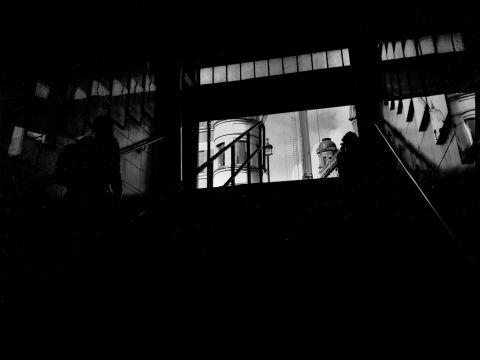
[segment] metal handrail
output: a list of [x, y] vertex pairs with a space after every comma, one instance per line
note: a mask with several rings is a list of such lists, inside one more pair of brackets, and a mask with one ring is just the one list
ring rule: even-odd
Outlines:
[[337, 159], [338, 151], [333, 157], [328, 165], [326, 165], [326, 169], [324, 170], [323, 174], [321, 174], [320, 178], [325, 178], [329, 176], [337, 167], [338, 169], [338, 157]]
[[265, 144], [263, 144], [263, 145], [257, 148], [250, 156], [234, 173], [225, 183], [222, 187], [222, 189], [226, 188], [230, 182], [234, 181], [233, 180], [241, 171], [251, 160], [259, 151], [265, 147]]
[[120, 155], [124, 155], [140, 148], [145, 148], [143, 147], [149, 146], [159, 141], [164, 139], [166, 137], [160, 136], [162, 137], [153, 137], [145, 139], [131, 145], [125, 147], [120, 150]]
[[[197, 175], [203, 171], [208, 166], [222, 154], [224, 153], [236, 143], [244, 136], [248, 133], [249, 133], [257, 127], [260, 126], [264, 127], [264, 125], [262, 122], [258, 122], [255, 124], [240, 135], [225, 147], [219, 151], [212, 157], [209, 159], [203, 164], [197, 168]], [[253, 119], [248, 119], [251, 120]]]
[[379, 127], [376, 123], [373, 124], [381, 136], [384, 140], [391, 151], [404, 170], [417, 188], [424, 199], [428, 205], [442, 224], [446, 230], [453, 240], [458, 241], [448, 225], [441, 216], [421, 187], [405, 163], [397, 153]]

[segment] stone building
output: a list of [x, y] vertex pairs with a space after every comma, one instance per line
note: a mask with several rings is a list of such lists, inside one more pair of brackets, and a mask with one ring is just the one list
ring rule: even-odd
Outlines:
[[320, 161], [319, 170], [319, 178], [332, 177], [338, 177], [338, 173], [337, 162], [336, 158], [338, 151], [336, 144], [329, 138], [323, 138], [316, 151]]

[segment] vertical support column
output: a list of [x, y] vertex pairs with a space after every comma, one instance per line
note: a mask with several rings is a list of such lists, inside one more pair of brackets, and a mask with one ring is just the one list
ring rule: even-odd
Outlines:
[[[175, 54], [163, 55], [152, 60], [156, 88], [155, 101], [155, 109], [154, 118], [152, 124], [152, 136], [162, 136], [166, 138], [152, 148], [153, 155], [152, 164], [152, 178], [151, 187], [153, 192], [157, 194], [166, 192], [178, 188], [181, 182], [182, 168], [181, 147], [182, 143], [181, 134], [191, 133], [182, 128], [183, 113], [182, 115], [181, 82], [181, 65], [179, 57]], [[191, 162], [197, 159], [189, 153]], [[191, 144], [198, 144], [193, 139], [189, 139]], [[191, 167], [196, 170], [195, 164]], [[195, 187], [195, 176], [193, 179]]]
[[263, 147], [265, 144], [262, 137], [265, 131], [264, 130], [264, 125], [260, 125], [259, 127], [258, 138], [258, 145], [261, 149], [258, 152], [258, 167], [259, 179], [259, 183], [263, 183], [263, 159], [264, 149]]
[[60, 75], [59, 77], [55, 79], [52, 85], [52, 93], [48, 100], [53, 109], [52, 119], [49, 122], [46, 137], [46, 145], [51, 149], [55, 148], [56, 143], [57, 133], [61, 123], [65, 117], [65, 102], [68, 84], [66, 78]]
[[[211, 122], [207, 120], [207, 162], [209, 162], [211, 157]], [[213, 163], [209, 163], [207, 169], [207, 188], [212, 188], [213, 186]]]
[[235, 173], [235, 161], [236, 163], [235, 154], [235, 144], [236, 143], [232, 144], [230, 151], [231, 151], [231, 175], [233, 178], [231, 182], [232, 186], [235, 186], [235, 178], [233, 177]]
[[[251, 164], [250, 160], [248, 160], [247, 165], [247, 180], [248, 184], [251, 184]], [[250, 133], [251, 132], [247, 133], [247, 159], [251, 158], [250, 157], [251, 151], [250, 146], [250, 142], [251, 136], [250, 138]]]
[[354, 91], [357, 121], [360, 143], [362, 147], [367, 147], [376, 149], [376, 156], [371, 159], [371, 166], [367, 172], [360, 174], [363, 177], [368, 176], [377, 179], [383, 172], [383, 168], [386, 161], [390, 161], [385, 144], [380, 143], [381, 139], [376, 132], [374, 124], [379, 118], [379, 105], [382, 100], [383, 75], [381, 69], [381, 56], [375, 39], [374, 32], [367, 31], [357, 33], [349, 46], [350, 51], [351, 67], [353, 74], [356, 87]]

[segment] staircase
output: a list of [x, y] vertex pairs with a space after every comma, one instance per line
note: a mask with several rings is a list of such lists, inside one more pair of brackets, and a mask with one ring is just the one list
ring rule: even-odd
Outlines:
[[[30, 234], [30, 241], [16, 248], [17, 263], [14, 276], [10, 278], [10, 296], [6, 298], [9, 306], [19, 306], [23, 322], [58, 322], [61, 328], [84, 327], [93, 332], [107, 332], [130, 344], [147, 341], [148, 347], [160, 353], [175, 351], [179, 353], [288, 354], [292, 356], [328, 348], [340, 351], [387, 351], [399, 348], [410, 352], [419, 347], [436, 348], [448, 345], [466, 347], [475, 340], [475, 323], [479, 316], [473, 284], [477, 281], [478, 263], [448, 233], [410, 183], [401, 178], [385, 182], [371, 178], [352, 185], [333, 178], [295, 182], [242, 185], [165, 194], [162, 198], [142, 200], [134, 214], [120, 210], [98, 227], [80, 233], [77, 256], [55, 236], [58, 242], [36, 242], [31, 236], [32, 229], [23, 229], [23, 235]], [[41, 228], [42, 221], [60, 222], [44, 212], [34, 225]], [[60, 226], [49, 230], [60, 232]]]

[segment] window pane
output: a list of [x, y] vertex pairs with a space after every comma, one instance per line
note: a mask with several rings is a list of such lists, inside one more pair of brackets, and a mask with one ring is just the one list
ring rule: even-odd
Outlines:
[[381, 53], [382, 61], [383, 61], [387, 60], [386, 47], [385, 43], [383, 41], [382, 44], [382, 48]]
[[263, 77], [268, 76], [268, 65], [267, 60], [264, 60], [260, 61], [256, 61], [255, 64], [255, 77]]
[[202, 68], [200, 71], [200, 84], [211, 84], [212, 82], [212, 68]]
[[319, 52], [313, 54], [313, 68], [316, 69], [323, 69], [327, 68], [326, 53], [327, 52]]
[[285, 74], [298, 72], [297, 71], [297, 61], [296, 56], [292, 56], [288, 57], [284, 57], [283, 60], [284, 72]]
[[236, 81], [240, 80], [240, 64], [232, 64], [227, 66], [227, 81]]
[[204, 131], [199, 133], [199, 141], [200, 143], [208, 141], [207, 140], [207, 131]]
[[341, 50], [332, 50], [334, 51], [329, 51], [327, 52], [328, 62], [328, 67], [331, 68], [336, 67], [340, 67], [344, 65], [342, 63]]
[[236, 161], [238, 165], [242, 165], [246, 160], [246, 142], [242, 141], [241, 141], [236, 144]]
[[396, 59], [400, 59], [404, 58], [402, 42], [400, 41], [396, 41], [394, 51], [394, 58]]
[[124, 94], [125, 87], [124, 86], [119, 80], [115, 79], [113, 81], [112, 91], [112, 95], [115, 96], [119, 96]]
[[348, 48], [344, 48], [346, 49], [342, 49], [342, 53], [344, 66], [350, 66], [349, 52]]
[[312, 69], [312, 59], [311, 54], [305, 54], [303, 55], [299, 55], [298, 58], [298, 62], [299, 70], [300, 72], [305, 71], [311, 71]]
[[394, 55], [393, 44], [392, 42], [388, 42], [387, 45], [387, 60], [390, 60], [394, 59]]
[[[137, 77], [134, 79], [132, 76], [130, 83], [130, 93], [139, 93], [143, 92], [143, 89], [141, 83], [138, 81], [141, 80]], [[102, 91], [101, 87], [101, 83], [98, 89], [98, 95], [101, 95]]]
[[444, 35], [439, 35], [437, 38], [437, 49], [439, 53], [445, 53], [452, 52], [454, 51], [453, 46], [452, 38], [450, 34], [442, 34]]
[[[218, 158], [218, 167], [225, 166], [225, 153], [222, 153]], [[223, 143], [221, 143], [217, 145], [217, 153], [221, 151], [225, 146], [225, 144]]]
[[458, 33], [452, 35], [453, 39], [453, 42], [455, 51], [460, 52], [458, 51], [463, 51], [465, 50], [464, 46], [463, 39], [462, 35]]
[[426, 37], [422, 37], [419, 39], [421, 51], [422, 56], [423, 55], [431, 54], [435, 53], [434, 45], [432, 36], [424, 36]]
[[417, 56], [416, 54], [415, 45], [414, 41], [411, 39], [407, 39], [405, 42], [404, 52], [404, 56], [407, 58], [408, 57], [413, 57]]
[[218, 67], [214, 67], [214, 83], [226, 82], [226, 66], [216, 66]]
[[206, 152], [203, 150], [199, 152], [199, 165], [202, 165], [206, 160]]
[[248, 62], [246, 63], [242, 63], [241, 66], [241, 78], [242, 80], [254, 78], [254, 71], [253, 62]]
[[35, 96], [38, 97], [45, 99], [47, 99], [50, 91], [50, 88], [46, 85], [40, 82], [37, 82], [35, 93]]
[[155, 77], [154, 75], [150, 75], [150, 81], [151, 79], [150, 84], [149, 91], [154, 92], [156, 91], [156, 84]]
[[270, 59], [269, 62], [269, 66], [270, 76], [275, 75], [279, 75], [283, 74], [282, 67], [282, 60], [281, 58], [277, 58], [275, 59]]

